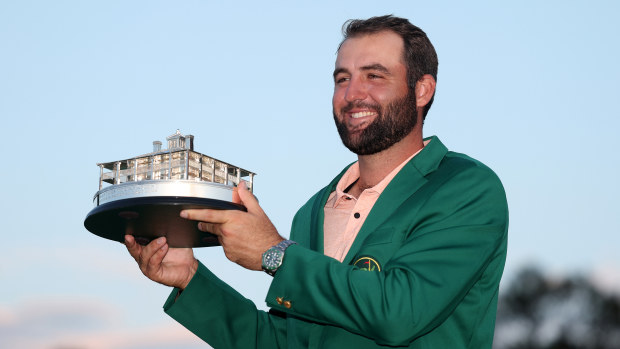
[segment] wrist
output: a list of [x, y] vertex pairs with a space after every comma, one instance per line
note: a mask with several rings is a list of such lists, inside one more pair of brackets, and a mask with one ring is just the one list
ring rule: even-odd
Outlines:
[[199, 264], [198, 260], [194, 258], [193, 262], [189, 267], [188, 275], [187, 276], [185, 280], [178, 285], [176, 287], [180, 289], [179, 293], [185, 289], [189, 283], [193, 278], [197, 271], [199, 266]]

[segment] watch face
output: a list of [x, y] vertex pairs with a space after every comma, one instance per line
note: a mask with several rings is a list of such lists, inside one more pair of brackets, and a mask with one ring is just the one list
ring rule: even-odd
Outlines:
[[271, 249], [267, 250], [263, 256], [262, 265], [264, 269], [271, 270], [275, 270], [281, 265], [283, 252], [275, 248], [269, 248]]

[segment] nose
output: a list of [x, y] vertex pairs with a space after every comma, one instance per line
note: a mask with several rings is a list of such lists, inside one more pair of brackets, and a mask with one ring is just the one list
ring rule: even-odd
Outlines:
[[358, 79], [351, 78], [347, 86], [345, 93], [345, 100], [348, 102], [360, 101], [366, 99], [367, 95], [367, 88], [363, 82]]

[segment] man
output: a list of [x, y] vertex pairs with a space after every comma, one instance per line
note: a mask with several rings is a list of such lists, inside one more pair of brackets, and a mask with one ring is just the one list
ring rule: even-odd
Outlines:
[[130, 235], [126, 237], [127, 248], [147, 277], [175, 288], [163, 308], [169, 315], [216, 348], [367, 348], [392, 347], [427, 348], [491, 348], [494, 328], [498, 287], [506, 257], [507, 205], [501, 182], [490, 169], [465, 155], [449, 152], [437, 137], [422, 138], [422, 126], [435, 92], [437, 60], [434, 48], [423, 31], [401, 18], [384, 16], [348, 22], [336, 61], [334, 75], [333, 116], [343, 143], [358, 156], [358, 161], [345, 169], [329, 184], [310, 199], [298, 212], [293, 222], [289, 241], [281, 237], [245, 186], [240, 185], [233, 199], [247, 206], [247, 211], [188, 210], [181, 213], [184, 218], [199, 221], [199, 229], [217, 234], [228, 259], [249, 269], [266, 271], [274, 276], [266, 300], [271, 309], [268, 313], [256, 310], [256, 306], [220, 280], [194, 258], [191, 249], [169, 249], [163, 237], [142, 248]]

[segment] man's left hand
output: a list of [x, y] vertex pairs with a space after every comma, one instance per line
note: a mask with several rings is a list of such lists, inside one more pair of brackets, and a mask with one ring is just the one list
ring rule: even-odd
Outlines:
[[233, 193], [233, 202], [242, 204], [247, 208], [247, 212], [236, 210], [197, 209], [183, 210], [180, 214], [182, 218], [198, 221], [198, 229], [217, 235], [220, 242], [228, 259], [250, 270], [262, 270], [262, 255], [267, 249], [283, 240], [270, 220], [260, 206], [257, 200], [247, 188], [245, 182], [241, 182]]

